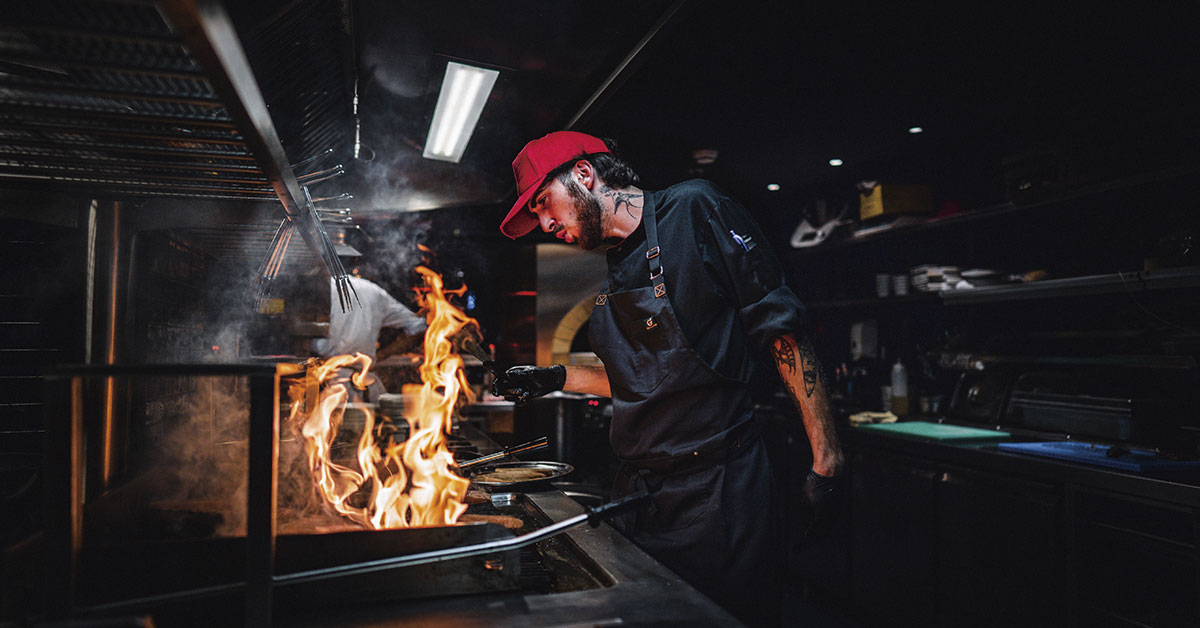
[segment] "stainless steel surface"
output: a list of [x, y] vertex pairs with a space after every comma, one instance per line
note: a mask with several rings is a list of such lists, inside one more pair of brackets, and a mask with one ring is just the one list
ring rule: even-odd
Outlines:
[[460, 463], [459, 468], [462, 472], [480, 465], [489, 463], [522, 453], [539, 450], [548, 446], [548, 437], [543, 436], [527, 443], [513, 447], [507, 447], [498, 452]]
[[[473, 484], [485, 487], [508, 487], [525, 486], [537, 483], [550, 481], [569, 474], [575, 469], [567, 463], [548, 461], [524, 461], [493, 464], [481, 467], [470, 475]], [[506, 469], [530, 470], [545, 474], [534, 479], [518, 480], [511, 481], [480, 479], [481, 476], [493, 471]]]
[[56, 564], [47, 571], [47, 585], [43, 593], [47, 609], [55, 616], [69, 617], [79, 612], [79, 581], [85, 485], [85, 435], [95, 421], [93, 408], [86, 406], [85, 387], [101, 380], [109, 388], [118, 377], [227, 375], [248, 377], [252, 420], [248, 482], [247, 538], [245, 560], [247, 588], [246, 613], [251, 625], [269, 625], [271, 585], [274, 557], [275, 467], [278, 447], [279, 379], [281, 374], [299, 371], [297, 365], [279, 364], [110, 365], [90, 367], [62, 367], [47, 373], [48, 390], [59, 393], [48, 396], [63, 404], [56, 415], [70, 417], [66, 422], [49, 421], [47, 456], [43, 465], [47, 478], [47, 538], [52, 539], [46, 552]]
[[[494, 542], [513, 538], [510, 531], [495, 525], [476, 523], [466, 525], [281, 535], [277, 538], [276, 571], [283, 575], [270, 579], [277, 607], [285, 608], [339, 605], [515, 590], [520, 589], [520, 556], [515, 547], [495, 547]], [[241, 592], [251, 590], [236, 569], [242, 564], [243, 542], [236, 538], [157, 542], [158, 559], [138, 559], [137, 554], [147, 550], [146, 544], [119, 544], [87, 547], [92, 571], [83, 578], [94, 585], [87, 596], [112, 601], [86, 606], [87, 613], [131, 612], [173, 605], [232, 603]], [[96, 576], [122, 569], [122, 565], [137, 565], [130, 577], [116, 581], [100, 581]], [[490, 550], [464, 555], [458, 550], [487, 546]], [[215, 563], [224, 567], [217, 569], [180, 569]], [[406, 560], [418, 555], [437, 557], [433, 560]], [[341, 563], [350, 563], [362, 569], [343, 569]], [[160, 558], [164, 553], [175, 558], [175, 562]], [[454, 556], [439, 556], [446, 552], [455, 552]]]
[[160, 6], [187, 45], [189, 51], [207, 70], [214, 89], [223, 99], [226, 110], [238, 124], [289, 218], [309, 248], [337, 282], [339, 296], [344, 310], [350, 302], [350, 291], [345, 272], [324, 228], [317, 216], [308, 190], [302, 187], [291, 167], [262, 94], [230, 18], [216, 0], [163, 0]]
[[[285, 144], [291, 157], [314, 174], [304, 182], [316, 186], [338, 172], [350, 153], [353, 126], [346, 88], [354, 48], [341, 18], [345, 7], [335, 0], [296, 1], [269, 13], [229, 4], [240, 30], [237, 34], [218, 1], [69, 1], [52, 5], [25, 3], [9, 7], [0, 21], [0, 175], [0, 185], [105, 199], [138, 197], [181, 202], [210, 199], [271, 203], [279, 199], [278, 182], [299, 200], [297, 183], [277, 166]], [[236, 220], [206, 222], [195, 239], [214, 246], [205, 250], [222, 260], [252, 264], [269, 257], [264, 250], [278, 221], [263, 224], [251, 218], [257, 211], [244, 206]], [[284, 201], [310, 248], [335, 277], [338, 267], [324, 260], [317, 219], [298, 214]], [[305, 250], [293, 247], [292, 254], [306, 269], [313, 261]], [[322, 191], [322, 199], [350, 197]], [[204, 212], [191, 201], [186, 208], [197, 213]]]
[[[698, 627], [733, 627], [743, 625], [718, 606], [647, 555], [606, 523], [595, 527], [579, 526], [561, 535], [591, 561], [591, 567], [608, 581], [607, 586], [580, 591], [544, 594], [508, 593], [443, 598], [349, 608], [327, 609], [298, 618], [288, 625], [300, 628], [388, 628], [418, 625], [463, 628], [527, 628], [531, 626], [661, 625]], [[552, 521], [562, 521], [584, 513], [584, 508], [557, 490], [549, 489], [526, 494], [526, 498]]]
[[575, 515], [520, 536], [477, 544], [416, 553], [398, 557], [276, 576], [275, 583], [282, 586], [325, 581], [350, 575], [362, 575], [406, 567], [429, 564], [475, 556], [497, 553], [529, 546], [539, 541], [550, 538], [585, 523], [595, 523], [611, 514], [616, 514], [646, 498], [645, 492], [622, 499], [620, 503], [615, 503]]
[[[441, 603], [426, 599], [407, 601], [387, 612], [388, 619], [407, 623], [435, 605], [437, 615], [453, 612], [455, 625], [500, 626], [554, 625], [575, 617], [587, 621], [599, 619], [596, 613], [630, 622], [677, 620], [689, 625], [736, 625], [729, 616], [605, 526], [571, 528], [595, 517], [544, 482], [532, 486], [538, 490], [515, 500], [550, 525], [540, 525], [535, 535], [502, 544], [527, 544], [557, 534], [555, 542], [566, 543], [572, 560], [578, 561], [601, 585], [559, 593], [488, 593], [446, 598]], [[52, 572], [52, 586], [45, 591], [64, 606], [57, 607], [66, 617], [91, 612], [108, 614], [156, 604], [195, 600], [203, 596], [233, 594], [245, 587], [249, 625], [267, 625], [271, 618], [264, 602], [301, 594], [311, 582], [338, 586], [349, 585], [345, 578], [384, 573], [401, 564], [445, 564], [446, 556], [427, 555], [393, 561], [368, 561], [339, 568], [337, 554], [323, 566], [294, 569], [273, 567], [274, 545], [270, 494], [274, 492], [274, 449], [278, 447], [275, 421], [256, 420], [250, 444], [256, 464], [250, 470], [249, 515], [251, 522], [246, 544], [246, 582], [231, 582], [81, 609], [75, 599], [80, 542], [79, 471], [85, 418], [79, 394], [63, 395], [65, 404], [73, 405], [74, 426], [64, 425], [54, 442], [64, 458], [77, 464], [52, 465], [52, 485], [75, 498], [52, 500], [61, 507], [52, 515], [58, 539], [72, 540], [54, 554], [62, 561]], [[295, 365], [199, 365], [120, 366], [62, 369], [50, 375], [50, 381], [78, 387], [84, 380], [114, 376], [177, 375], [241, 375], [265, 379], [262, 386], [252, 386], [257, 414], [278, 416], [277, 380], [280, 366], [299, 368]], [[325, 618], [325, 625], [354, 626], [363, 614], [379, 611], [399, 602], [367, 605], [333, 603], [319, 606], [317, 612], [287, 618], [289, 626]], [[469, 551], [497, 551], [498, 545], [474, 548]], [[504, 599], [518, 602], [494, 607], [493, 602]], [[499, 569], [484, 558], [484, 569]], [[484, 441], [467, 435], [471, 443]]]
[[33, 2], [7, 7], [0, 32], [0, 50], [6, 70], [0, 74], [0, 179], [24, 187], [78, 190], [108, 198], [138, 196], [200, 196], [270, 200], [270, 187], [204, 73], [151, 3], [92, 2], [88, 3], [59, 3], [53, 8]]

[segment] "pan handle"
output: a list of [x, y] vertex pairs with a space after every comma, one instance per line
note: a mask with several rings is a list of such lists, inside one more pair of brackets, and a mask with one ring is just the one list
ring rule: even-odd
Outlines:
[[459, 464], [459, 469], [464, 471], [475, 466], [491, 462], [511, 456], [526, 452], [540, 449], [548, 446], [548, 437], [544, 436], [524, 444], [513, 447], [507, 447], [498, 452], [467, 461]]
[[605, 519], [630, 510], [638, 506], [643, 501], [649, 498], [649, 494], [645, 489], [611, 502], [594, 508], [588, 508], [588, 522], [591, 527], [596, 527]]

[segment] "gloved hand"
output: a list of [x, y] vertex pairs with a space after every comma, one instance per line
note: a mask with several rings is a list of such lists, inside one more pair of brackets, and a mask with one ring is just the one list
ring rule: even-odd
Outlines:
[[799, 524], [802, 528], [797, 540], [800, 549], [812, 544], [828, 533], [837, 514], [838, 504], [843, 492], [842, 486], [843, 475], [823, 476], [811, 468], [801, 488], [801, 497], [807, 507], [807, 517], [801, 517]]
[[562, 365], [557, 365], [550, 367], [539, 367], [524, 365], [511, 367], [495, 380], [492, 385], [492, 395], [503, 397], [507, 400], [522, 405], [531, 399], [562, 389], [566, 379], [566, 368]]

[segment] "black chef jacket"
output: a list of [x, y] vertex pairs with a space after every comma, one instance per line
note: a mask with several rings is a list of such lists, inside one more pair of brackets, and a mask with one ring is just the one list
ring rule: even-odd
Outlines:
[[[706, 180], [690, 180], [659, 191], [646, 191], [647, 201], [655, 203], [660, 247], [665, 252], [663, 266], [668, 295], [684, 335], [700, 357], [722, 375], [747, 382], [753, 371], [755, 354], [769, 349], [774, 338], [787, 333], [797, 333], [808, 325], [804, 305], [784, 282], [782, 270], [765, 237], [745, 209]], [[633, 233], [607, 253], [610, 293], [649, 286], [644, 225], [639, 225]]]

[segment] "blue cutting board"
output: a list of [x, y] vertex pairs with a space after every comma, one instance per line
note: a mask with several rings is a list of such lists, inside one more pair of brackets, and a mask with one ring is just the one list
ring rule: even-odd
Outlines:
[[1160, 459], [1153, 451], [1133, 449], [1128, 453], [1115, 457], [1108, 457], [1109, 446], [1075, 441], [1053, 441], [1051, 442], [1001, 443], [996, 446], [1002, 450], [1047, 457], [1137, 472], [1151, 470], [1167, 470], [1200, 468], [1200, 461], [1181, 461]]
[[1005, 440], [1011, 436], [1008, 432], [975, 428], [921, 421], [907, 421], [903, 422], [860, 425], [858, 429], [882, 432], [901, 437], [948, 442], [969, 442], [973, 443]]

